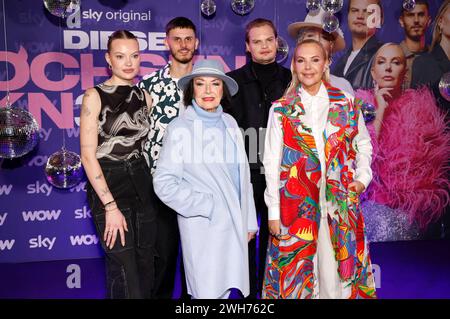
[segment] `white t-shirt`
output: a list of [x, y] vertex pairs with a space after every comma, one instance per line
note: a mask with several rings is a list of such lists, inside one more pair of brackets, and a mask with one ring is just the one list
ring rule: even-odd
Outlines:
[[360, 50], [352, 51], [347, 60], [346, 64], [344, 68], [344, 76], [345, 76], [348, 70], [348, 69], [353, 61], [360, 51], [362, 49], [358, 49]]

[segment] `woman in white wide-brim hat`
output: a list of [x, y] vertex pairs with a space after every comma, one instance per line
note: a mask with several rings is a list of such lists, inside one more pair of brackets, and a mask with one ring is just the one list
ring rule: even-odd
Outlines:
[[229, 98], [238, 92], [238, 84], [225, 74], [222, 65], [216, 60], [201, 60], [194, 65], [192, 73], [181, 78], [178, 84], [184, 92], [184, 103], [189, 106], [182, 115], [169, 124], [158, 163], [153, 179], [155, 191], [162, 201], [177, 212], [181, 240], [188, 292], [194, 298], [228, 298], [232, 288], [236, 288], [246, 297], [249, 293], [248, 243], [254, 236], [258, 228], [249, 168], [242, 135], [234, 118], [223, 112], [223, 108], [229, 102]]
[[[291, 37], [299, 42], [308, 39], [314, 39], [320, 42], [327, 51], [330, 59], [330, 66], [332, 62], [331, 55], [344, 49], [346, 45], [343, 32], [339, 27], [334, 31], [330, 33], [324, 30], [322, 21], [326, 13], [322, 8], [317, 12], [310, 12], [305, 18], [304, 22], [294, 22], [288, 26], [288, 32]], [[344, 78], [335, 76], [330, 73], [329, 77], [331, 85], [340, 89], [354, 96], [354, 91], [350, 83]]]

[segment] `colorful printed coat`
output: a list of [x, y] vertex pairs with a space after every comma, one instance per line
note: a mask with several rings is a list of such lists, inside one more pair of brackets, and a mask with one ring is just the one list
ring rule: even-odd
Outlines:
[[[282, 233], [280, 240], [273, 237], [269, 243], [265, 277], [263, 288], [263, 298], [316, 298], [317, 279], [314, 270], [314, 257], [317, 252], [317, 243], [321, 215], [320, 194], [320, 186], [325, 184], [326, 211], [330, 237], [338, 267], [337, 271], [342, 285], [349, 292], [345, 297], [354, 298], [375, 298], [375, 286], [371, 266], [368, 243], [365, 237], [364, 221], [357, 195], [348, 190], [348, 184], [354, 180], [355, 159], [358, 155], [358, 145], [356, 137], [358, 133], [358, 122], [362, 119], [359, 108], [338, 89], [324, 83], [327, 90], [330, 103], [326, 126], [323, 136], [325, 147], [326, 173], [322, 174], [316, 143], [311, 130], [304, 122], [305, 109], [302, 103], [298, 87], [297, 94], [284, 97], [272, 106], [274, 112], [281, 121], [282, 133], [282, 146], [279, 198]], [[320, 180], [325, 176], [325, 182]]]

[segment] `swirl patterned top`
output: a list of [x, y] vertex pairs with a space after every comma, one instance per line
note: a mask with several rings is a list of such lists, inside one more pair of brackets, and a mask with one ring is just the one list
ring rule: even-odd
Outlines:
[[115, 161], [124, 160], [142, 156], [143, 147], [149, 130], [148, 113], [148, 109], [144, 92], [139, 88], [135, 86], [122, 85], [118, 86], [112, 86], [102, 83], [95, 87], [100, 96], [101, 102], [101, 110], [99, 116], [98, 145], [96, 155], [98, 159], [107, 159]]

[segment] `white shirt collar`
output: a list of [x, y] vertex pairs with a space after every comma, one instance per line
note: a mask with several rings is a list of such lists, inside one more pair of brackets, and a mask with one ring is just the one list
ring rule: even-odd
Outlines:
[[[315, 95], [316, 97], [328, 99], [328, 92], [323, 82], [323, 80], [317, 94]], [[301, 87], [299, 93], [302, 100], [302, 101], [306, 101], [311, 99], [313, 96], [306, 91], [303, 87]]]

